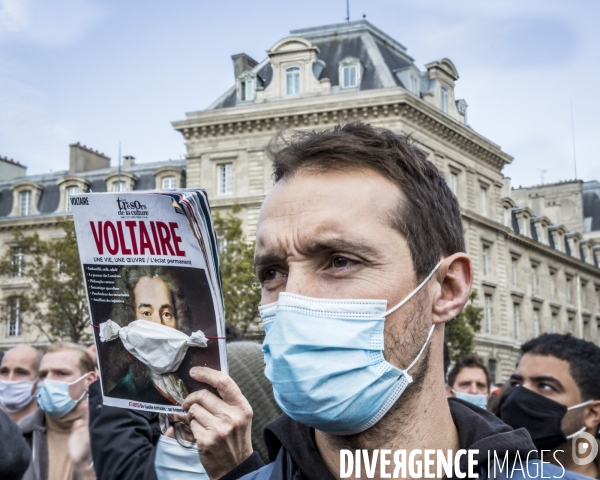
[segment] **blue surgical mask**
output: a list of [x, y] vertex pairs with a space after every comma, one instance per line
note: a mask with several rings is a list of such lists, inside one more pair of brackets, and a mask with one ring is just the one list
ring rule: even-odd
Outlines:
[[424, 281], [399, 304], [386, 312], [386, 300], [325, 299], [313, 298], [281, 292], [277, 302], [259, 308], [266, 334], [263, 345], [266, 366], [265, 374], [272, 384], [275, 398], [282, 410], [294, 420], [322, 431], [338, 435], [347, 435], [361, 432], [375, 425], [391, 408], [413, 380], [408, 372], [416, 363], [423, 352], [433, 331], [432, 325], [427, 339], [413, 362], [403, 371], [386, 361], [383, 355], [385, 317], [401, 307], [423, 287], [440, 265], [441, 261]]
[[456, 398], [463, 400], [476, 406], [484, 410], [487, 408], [487, 395], [483, 394], [472, 394], [454, 391], [452, 388], [452, 392], [455, 394]]
[[154, 466], [158, 480], [210, 480], [200, 461], [197, 448], [186, 448], [180, 445], [176, 439], [161, 435], [157, 444]]
[[70, 413], [88, 392], [84, 392], [79, 399], [73, 400], [69, 394], [69, 386], [77, 383], [90, 374], [90, 371], [78, 379], [70, 383], [66, 382], [47, 379], [38, 385], [37, 396], [38, 404], [41, 409], [52, 417], [58, 419], [63, 417]]

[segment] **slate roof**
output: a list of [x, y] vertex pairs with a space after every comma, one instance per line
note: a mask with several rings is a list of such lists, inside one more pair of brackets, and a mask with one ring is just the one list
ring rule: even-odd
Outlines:
[[[29, 216], [33, 218], [43, 216], [51, 216], [57, 214], [61, 214], [65, 212], [57, 212], [60, 200], [60, 193], [57, 182], [68, 175], [86, 179], [90, 184], [90, 192], [107, 192], [105, 177], [110, 173], [118, 171], [116, 166], [108, 168], [70, 174], [67, 170], [54, 172], [47, 174], [33, 175], [15, 178], [8, 181], [0, 181], [0, 221], [15, 217], [8, 217], [12, 210], [13, 204], [13, 193], [10, 186], [22, 181], [28, 181], [36, 183], [43, 187], [37, 207], [40, 214]], [[173, 160], [148, 163], [143, 163], [121, 168], [122, 172], [135, 175], [139, 179], [134, 183], [133, 191], [155, 189], [155, 178], [153, 173], [156, 169], [166, 166], [172, 166], [186, 169], [186, 160]]]
[[[339, 62], [348, 57], [358, 58], [364, 68], [359, 90], [366, 90], [391, 87], [402, 85], [394, 72], [414, 65], [414, 59], [407, 54], [404, 46], [365, 20], [357, 21], [289, 31], [290, 35], [304, 38], [319, 48], [318, 60], [324, 63], [324, 67], [318, 75], [317, 79], [329, 78], [332, 86], [332, 94], [339, 90]], [[209, 106], [207, 110], [235, 107], [238, 103], [236, 88], [234, 84], [230, 89]], [[272, 79], [272, 69], [268, 57], [253, 68], [252, 72], [256, 73], [259, 79], [260, 86], [267, 87]]]

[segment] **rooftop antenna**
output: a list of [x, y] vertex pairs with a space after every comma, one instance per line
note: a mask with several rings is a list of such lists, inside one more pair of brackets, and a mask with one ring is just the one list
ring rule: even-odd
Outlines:
[[575, 142], [574, 121], [573, 108], [573, 104], [572, 99], [570, 103], [571, 107], [571, 112], [572, 132], [573, 153], [574, 167], [575, 179], [577, 179], [577, 172], [576, 155]]
[[119, 193], [121, 190], [121, 141], [119, 141], [118, 161], [118, 183], [117, 183]]
[[543, 186], [544, 182], [544, 177], [547, 172], [547, 170], [545, 170], [539, 169], [541, 179], [541, 183]]
[[346, 0], [347, 14], [346, 18], [345, 19], [348, 23], [350, 20], [350, 13], [349, 4], [349, 0]]

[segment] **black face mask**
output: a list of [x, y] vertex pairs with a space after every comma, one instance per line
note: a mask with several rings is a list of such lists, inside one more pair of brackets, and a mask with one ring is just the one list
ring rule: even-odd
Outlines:
[[568, 441], [561, 428], [561, 422], [567, 411], [567, 407], [521, 386], [517, 386], [507, 396], [501, 408], [501, 419], [514, 429], [525, 428], [530, 434], [535, 445], [538, 450], [551, 450]]

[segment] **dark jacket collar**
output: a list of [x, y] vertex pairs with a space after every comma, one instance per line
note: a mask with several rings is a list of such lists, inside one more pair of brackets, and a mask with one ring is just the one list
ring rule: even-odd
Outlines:
[[[459, 445], [461, 449], [479, 449], [479, 454], [475, 456], [480, 466], [487, 465], [488, 452], [494, 451], [503, 456], [508, 452], [510, 457], [514, 456], [518, 451], [522, 459], [527, 458], [528, 452], [536, 450], [528, 432], [524, 429], [513, 430], [494, 415], [459, 399], [448, 398], [452, 418], [457, 428], [459, 437]], [[288, 451], [304, 478], [334, 479], [320, 457], [314, 439], [314, 429], [293, 420], [285, 415], [283, 415], [265, 427], [264, 438], [270, 461], [274, 461], [282, 445]], [[461, 461], [461, 470], [466, 471], [467, 456], [462, 456]], [[533, 453], [530, 458], [537, 458], [537, 454]]]
[[20, 427], [24, 435], [28, 435], [37, 430], [40, 431], [46, 431], [46, 425], [45, 412], [39, 408], [33, 412], [20, 420], [18, 424]]

